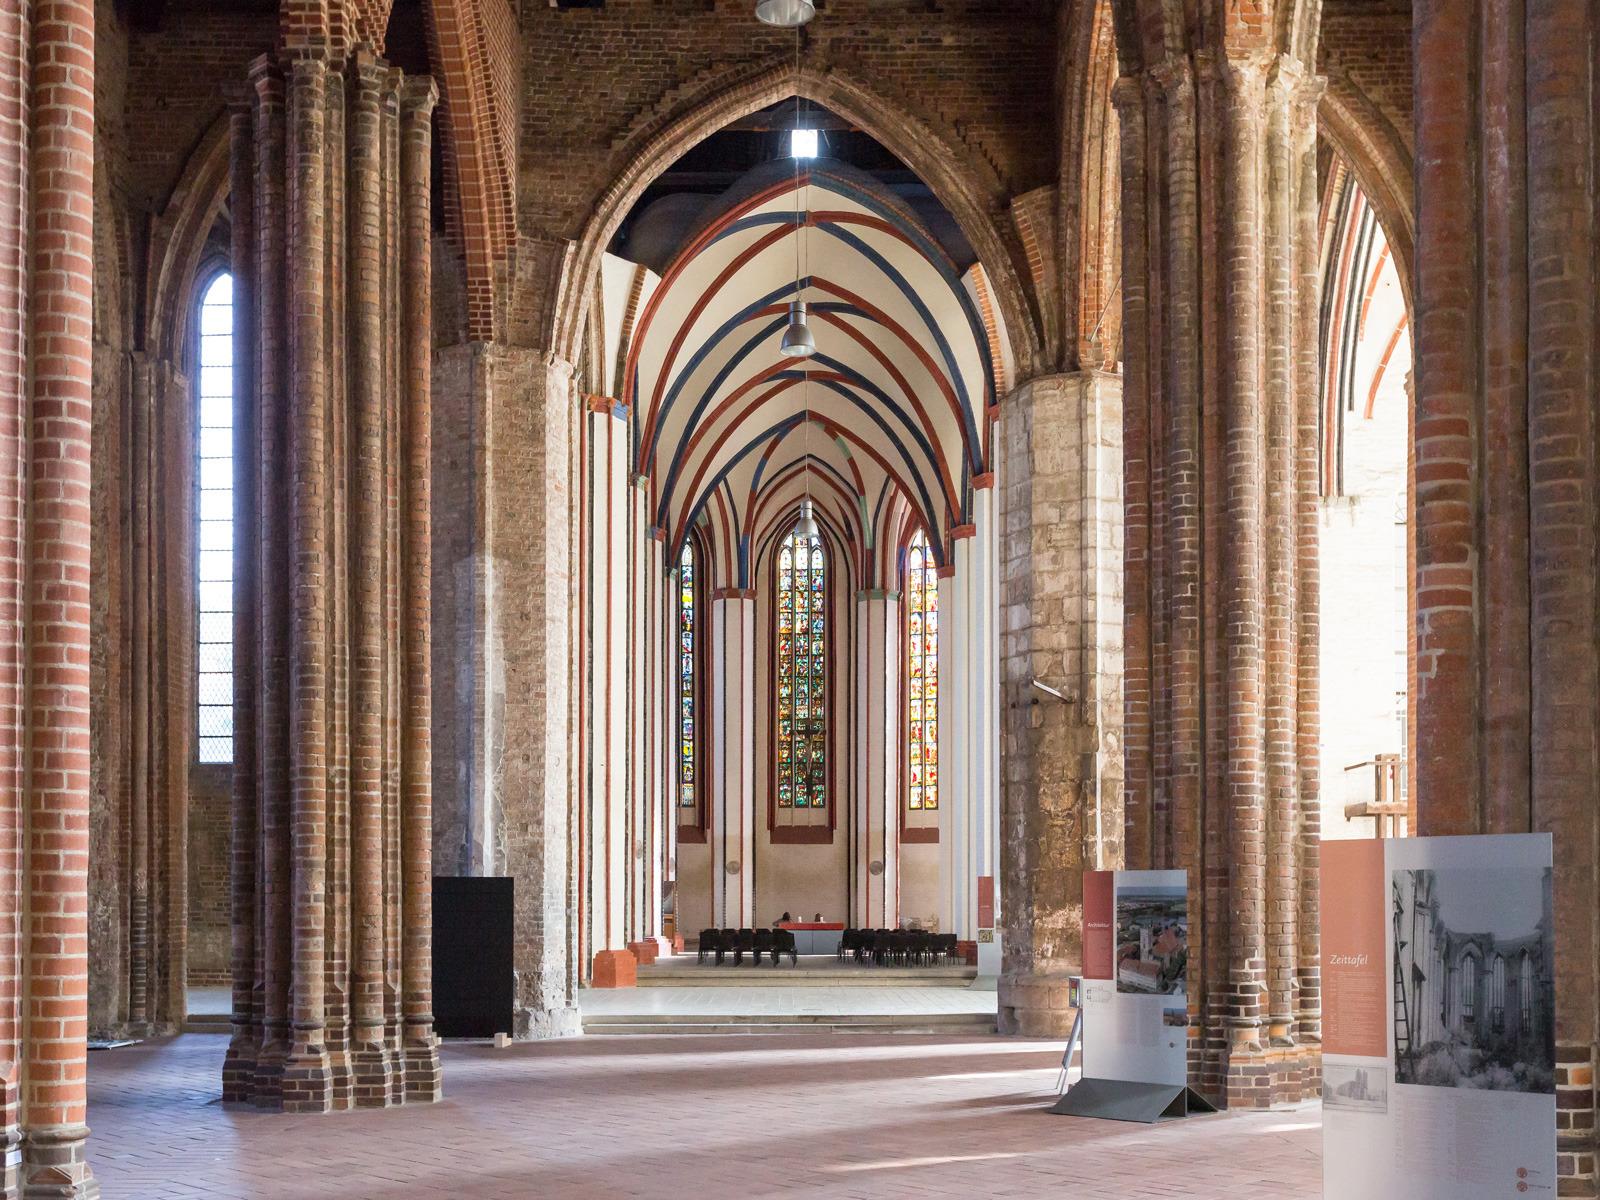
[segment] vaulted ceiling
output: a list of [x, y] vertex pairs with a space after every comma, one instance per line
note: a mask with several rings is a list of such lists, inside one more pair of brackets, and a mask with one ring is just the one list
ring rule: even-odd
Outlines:
[[[910, 510], [942, 554], [952, 530], [969, 520], [971, 486], [990, 472], [989, 413], [994, 397], [990, 343], [975, 290], [984, 287], [979, 266], [962, 273], [911, 210], [870, 177], [844, 164], [818, 159], [797, 173], [791, 163], [773, 163], [750, 173], [714, 204], [660, 278], [634, 267], [636, 321], [619, 351], [622, 401], [629, 409], [635, 470], [648, 481], [651, 519], [675, 555], [693, 525], [703, 521], [717, 547], [722, 585], [748, 586], [752, 558], [809, 489], [827, 523], [869, 580], [872, 561], [896, 514]], [[809, 303], [817, 353], [809, 359], [787, 359], [778, 352], [789, 303], [798, 295]]]

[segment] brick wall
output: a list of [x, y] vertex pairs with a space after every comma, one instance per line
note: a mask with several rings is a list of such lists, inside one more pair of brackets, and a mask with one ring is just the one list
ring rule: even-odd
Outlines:
[[[713, 73], [730, 77], [754, 68], [794, 62], [794, 37], [757, 24], [744, 0], [721, 0], [713, 6], [659, 3], [655, 0], [612, 0], [603, 8], [576, 11], [527, 5], [524, 15], [525, 80], [519, 199], [524, 231], [575, 235], [595, 196], [619, 169], [614, 153], [631, 130]], [[1038, 0], [952, 0], [933, 9], [922, 4], [837, 0], [805, 33], [805, 64], [834, 63], [902, 102], [905, 110], [946, 131], [1015, 195], [1053, 181], [1055, 147], [1040, 134], [1054, 128], [1055, 6]]]

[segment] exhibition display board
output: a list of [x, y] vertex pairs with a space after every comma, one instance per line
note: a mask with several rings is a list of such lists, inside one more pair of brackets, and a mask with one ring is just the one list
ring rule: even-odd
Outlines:
[[1085, 1027], [1084, 1076], [1157, 1084], [1187, 1084], [1187, 957], [1188, 949], [1187, 872], [1178, 871], [1092, 871], [1084, 875], [1084, 975], [1082, 987]]
[[1556, 1195], [1552, 842], [1547, 834], [1324, 842], [1322, 849], [1323, 1119], [1326, 1196], [1403, 1196], [1410, 1200], [1469, 1200]]
[[1081, 985], [1083, 1032], [1083, 1078], [1051, 1111], [1141, 1122], [1214, 1110], [1187, 1087], [1188, 988], [1188, 915], [1187, 872], [1178, 871], [1091, 871], [1084, 874], [1084, 973]]

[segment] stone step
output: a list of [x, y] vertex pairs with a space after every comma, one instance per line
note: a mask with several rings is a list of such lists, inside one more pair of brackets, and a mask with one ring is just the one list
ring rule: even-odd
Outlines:
[[231, 1019], [229, 1014], [192, 1014], [185, 1018], [181, 1030], [186, 1033], [231, 1033]]
[[798, 967], [785, 959], [775, 966], [766, 958], [756, 967], [748, 960], [736, 967], [729, 958], [721, 967], [710, 961], [700, 964], [694, 954], [672, 956], [637, 968], [638, 987], [818, 986], [837, 987], [942, 987], [963, 986], [976, 978], [977, 968], [963, 963], [916, 966], [873, 966], [840, 961], [833, 955], [801, 955]]
[[596, 1035], [641, 1034], [762, 1034], [834, 1032], [952, 1034], [995, 1033], [995, 1016], [987, 1013], [950, 1013], [940, 1014], [794, 1014], [728, 1015], [597, 1014], [583, 1019], [583, 1032]]
[[737, 968], [732, 965], [660, 969], [655, 967], [641, 967], [637, 973], [637, 987], [784, 987], [807, 986], [881, 988], [958, 987], [970, 984], [976, 977], [976, 968], [880, 968], [794, 969], [786, 963], [776, 968], [764, 963], [759, 969], [746, 964]]

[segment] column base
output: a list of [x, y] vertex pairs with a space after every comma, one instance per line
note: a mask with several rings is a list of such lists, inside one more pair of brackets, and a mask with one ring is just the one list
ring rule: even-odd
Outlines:
[[233, 1033], [225, 1056], [222, 1075], [222, 1098], [225, 1103], [244, 1103], [250, 1100], [255, 1087], [256, 1070], [260, 1047], [259, 1040], [246, 1029]]
[[327, 1048], [330, 1088], [330, 1107], [335, 1110], [344, 1110], [355, 1106], [354, 1096], [355, 1076], [352, 1064], [352, 1053], [348, 1045], [341, 1044]]
[[10, 1121], [5, 1125], [3, 1133], [3, 1158], [0, 1162], [0, 1195], [7, 1198], [20, 1196], [22, 1179], [22, 1155], [20, 1127], [15, 1123], [17, 1096], [17, 1089], [14, 1084], [4, 1088], [5, 1098], [5, 1112]]
[[1284, 1045], [1254, 1043], [1230, 1048], [1222, 1080], [1223, 1086], [1220, 1098], [1228, 1109], [1261, 1110], [1293, 1105], [1321, 1096], [1321, 1057], [1320, 1046], [1298, 1044]]
[[630, 950], [601, 950], [595, 955], [590, 982], [590, 987], [608, 989], [636, 987], [637, 961]]
[[657, 943], [653, 938], [629, 943], [627, 949], [635, 958], [637, 965], [648, 965], [657, 961], [660, 951]]
[[87, 1162], [87, 1139], [89, 1131], [84, 1124], [28, 1129], [22, 1139], [21, 1200], [96, 1200], [102, 1192]]
[[281, 1110], [286, 1113], [327, 1113], [332, 1109], [332, 1084], [330, 1064], [325, 1048], [321, 1044], [296, 1046], [285, 1061], [282, 1080]]
[[426, 1027], [408, 1034], [408, 1041], [404, 1049], [403, 1068], [406, 1104], [434, 1103], [442, 1099], [442, 1071], [438, 1042], [429, 1023]]
[[998, 1032], [1012, 1036], [1064, 1039], [1070, 1035], [1076, 1011], [1071, 1005], [1069, 977], [1065, 975], [1017, 975], [1001, 974], [998, 983]]
[[581, 1016], [576, 1006], [565, 1006], [557, 1008], [539, 1009], [519, 1005], [515, 1011], [513, 1036], [517, 1040], [542, 1040], [574, 1036], [582, 1033]]
[[269, 1040], [263, 1044], [257, 1057], [249, 1100], [253, 1106], [273, 1110], [280, 1109], [282, 1101], [282, 1079], [289, 1046], [283, 1040]]
[[351, 1076], [351, 1103], [358, 1108], [386, 1108], [392, 1104], [395, 1082], [395, 1070], [388, 1046], [380, 1039], [363, 1038], [356, 1041], [350, 1054]]

